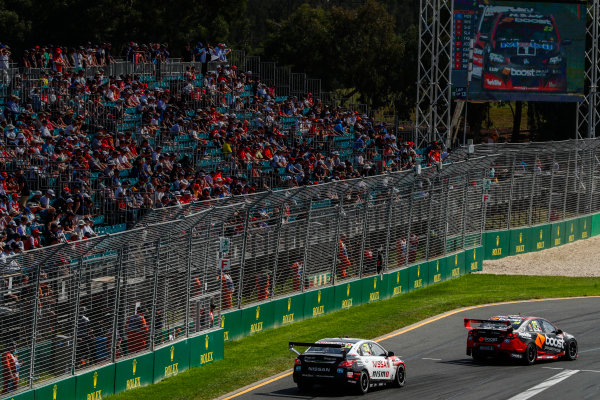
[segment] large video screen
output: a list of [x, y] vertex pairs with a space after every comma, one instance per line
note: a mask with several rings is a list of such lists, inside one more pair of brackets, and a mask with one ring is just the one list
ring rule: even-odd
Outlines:
[[[575, 102], [583, 100], [584, 86], [586, 20], [586, 7], [583, 3], [518, 1], [474, 0], [454, 0], [454, 32], [452, 78], [453, 84], [453, 96], [458, 99], [479, 100], [506, 100]], [[472, 69], [469, 80], [469, 63]]]

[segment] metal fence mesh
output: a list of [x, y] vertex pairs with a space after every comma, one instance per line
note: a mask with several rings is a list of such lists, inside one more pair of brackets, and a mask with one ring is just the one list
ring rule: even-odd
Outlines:
[[502, 229], [550, 222], [600, 211], [598, 192], [600, 141], [591, 140], [541, 144], [475, 146], [472, 152], [459, 148], [441, 165], [366, 178], [336, 181], [326, 184], [219, 199], [154, 210], [145, 215], [132, 231], [67, 243], [13, 255], [2, 255], [0, 342], [6, 347], [14, 340], [19, 350], [20, 372], [19, 390], [150, 349], [216, 327], [220, 312], [404, 266], [479, 245], [483, 230]]

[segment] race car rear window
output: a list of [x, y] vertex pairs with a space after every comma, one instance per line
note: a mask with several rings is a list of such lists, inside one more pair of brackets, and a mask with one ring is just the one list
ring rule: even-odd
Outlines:
[[[342, 352], [343, 348], [329, 347], [309, 347], [306, 352], [316, 353], [327, 354], [342, 354]], [[353, 345], [346, 343], [338, 343], [340, 342], [334, 344], [342, 344], [344, 345], [346, 349], [350, 349]]]

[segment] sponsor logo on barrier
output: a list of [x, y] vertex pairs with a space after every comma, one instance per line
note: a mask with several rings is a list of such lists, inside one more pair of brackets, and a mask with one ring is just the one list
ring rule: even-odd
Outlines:
[[[102, 398], [102, 390], [95, 390], [94, 392], [87, 394], [86, 399], [89, 400], [101, 400]], [[93, 388], [96, 389], [98, 377], [98, 373], [96, 370], [93, 375]]]
[[284, 324], [288, 324], [294, 322], [294, 313], [289, 313], [291, 314], [284, 315], [282, 318], [282, 323]]
[[441, 274], [435, 274], [434, 277], [434, 283], [442, 282], [441, 281]]
[[516, 246], [515, 247], [515, 252], [517, 253], [521, 253], [525, 251], [525, 245], [518, 245]]
[[379, 292], [371, 292], [370, 295], [369, 301], [375, 301], [379, 300], [380, 297]]
[[126, 382], [126, 390], [128, 390], [136, 388], [141, 387], [141, 378], [139, 377], [135, 377], [136, 372], [137, 368], [137, 359], [133, 359], [132, 364], [132, 375], [134, 375], [134, 378], [128, 379]]
[[348, 308], [352, 307], [352, 298], [348, 299], [342, 300], [342, 308]]
[[[561, 244], [561, 239], [560, 237], [556, 237], [554, 241], [554, 246], [562, 245]], [[560, 236], [560, 226], [557, 226], [556, 235], [556, 236]]]
[[545, 243], [543, 240], [543, 229], [540, 229], [539, 240], [536, 244], [536, 249], [540, 250], [545, 248]]
[[263, 330], [263, 322], [262, 321], [255, 323], [251, 324], [250, 331], [251, 333], [255, 333], [259, 332]]
[[473, 252], [473, 261], [470, 265], [471, 271], [478, 270], [478, 263], [476, 255], [476, 249], [474, 249]]
[[350, 294], [350, 284], [347, 284], [347, 298]]
[[200, 363], [203, 364], [214, 361], [213, 360], [213, 352], [208, 352], [204, 354], [201, 354], [200, 357]]
[[164, 376], [166, 378], [170, 376], [175, 375], [178, 373], [178, 363], [174, 363], [173, 364], [175, 347], [171, 345], [170, 352], [170, 360], [172, 364], [165, 367]]
[[[324, 314], [324, 305], [320, 305], [316, 307], [313, 307], [313, 316], [316, 316]], [[317, 299], [319, 305], [321, 301], [321, 296], [322, 294], [320, 289], [317, 294]]]
[[460, 269], [458, 266], [457, 268], [453, 268], [452, 271], [452, 277], [456, 277], [460, 276]]
[[492, 256], [501, 256], [502, 254], [502, 249], [503, 248], [499, 247], [500, 243], [500, 238], [498, 234], [496, 237], [496, 248], [492, 249]]
[[414, 288], [416, 289], [422, 287], [422, 279], [416, 279], [414, 282]]
[[55, 384], [53, 387], [53, 395], [52, 399], [55, 400], [57, 399], [57, 394], [58, 386]]

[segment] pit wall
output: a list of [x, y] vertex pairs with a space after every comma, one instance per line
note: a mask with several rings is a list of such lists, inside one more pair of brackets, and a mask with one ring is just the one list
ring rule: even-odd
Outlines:
[[151, 352], [97, 368], [8, 398], [16, 400], [99, 400], [106, 396], [154, 383], [194, 367], [224, 359], [224, 342], [236, 340], [267, 330], [336, 311], [390, 298], [470, 273], [482, 270], [482, 261], [542, 250], [589, 238], [600, 234], [600, 213], [595, 215], [529, 227], [483, 232], [481, 245], [436, 259], [422, 262], [400, 269], [316, 289], [222, 314], [220, 328], [205, 334], [175, 342]]

